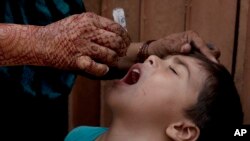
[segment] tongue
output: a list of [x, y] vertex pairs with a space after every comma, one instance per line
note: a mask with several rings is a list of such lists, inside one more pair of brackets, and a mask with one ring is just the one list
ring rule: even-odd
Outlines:
[[132, 79], [132, 84], [138, 83], [137, 82], [140, 76], [140, 74], [136, 72], [132, 72], [131, 81]]
[[130, 85], [134, 85], [133, 84], [137, 83], [138, 79], [139, 81], [140, 74], [139, 73], [134, 71], [130, 71], [128, 75], [126, 77], [124, 81], [126, 81], [124, 82]]

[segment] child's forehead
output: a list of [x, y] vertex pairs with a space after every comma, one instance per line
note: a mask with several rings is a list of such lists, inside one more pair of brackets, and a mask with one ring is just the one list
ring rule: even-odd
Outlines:
[[167, 60], [171, 58], [174, 59], [172, 58], [186, 62], [190, 64], [195, 63], [195, 64], [204, 62], [202, 60], [198, 58], [193, 56], [183, 55], [177, 54], [179, 55], [169, 55], [162, 58], [163, 60]]

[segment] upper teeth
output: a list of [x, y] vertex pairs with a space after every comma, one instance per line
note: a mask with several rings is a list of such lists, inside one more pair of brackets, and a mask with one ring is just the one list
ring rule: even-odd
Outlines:
[[133, 84], [134, 82], [135, 84], [138, 80], [140, 73], [141, 72], [137, 69], [133, 69], [132, 72], [132, 76], [131, 76]]
[[136, 73], [140, 74], [140, 71], [137, 69], [133, 69], [132, 71]]

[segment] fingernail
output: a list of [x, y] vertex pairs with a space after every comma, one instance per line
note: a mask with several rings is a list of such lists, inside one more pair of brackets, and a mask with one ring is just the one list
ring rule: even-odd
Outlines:
[[108, 66], [104, 74], [107, 74], [109, 72], [109, 68]]
[[189, 44], [184, 44], [181, 48], [181, 53], [189, 53], [191, 50], [191, 45]]
[[214, 59], [216, 58], [211, 58], [213, 62], [218, 63], [219, 63], [218, 60]]
[[210, 50], [214, 50], [214, 45], [212, 43], [208, 43], [206, 44], [207, 46]]

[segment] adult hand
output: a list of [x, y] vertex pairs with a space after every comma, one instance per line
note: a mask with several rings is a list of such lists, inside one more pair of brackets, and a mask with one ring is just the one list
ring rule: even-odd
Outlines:
[[182, 53], [186, 54], [190, 52], [193, 47], [204, 55], [209, 59], [214, 62], [218, 63], [218, 59], [220, 55], [220, 53], [219, 49], [215, 47], [210, 45], [210, 46], [205, 43], [205, 42], [196, 32], [192, 31], [187, 31], [185, 32], [172, 34], [161, 39], [155, 41], [151, 43], [148, 49], [149, 50], [149, 54], [153, 54], [157, 55], [161, 57], [165, 56], [169, 54], [178, 53]]
[[130, 39], [127, 32], [118, 24], [114, 22], [103, 17], [101, 17], [93, 13], [84, 13], [71, 16], [46, 26], [38, 30], [34, 36], [39, 39], [37, 43], [39, 46], [37, 49], [40, 55], [36, 56], [41, 60], [43, 64], [54, 67], [59, 68], [66, 69], [83, 70], [88, 73], [98, 76], [104, 75], [107, 71], [109, 66], [115, 65], [119, 57], [124, 56], [130, 43]]

